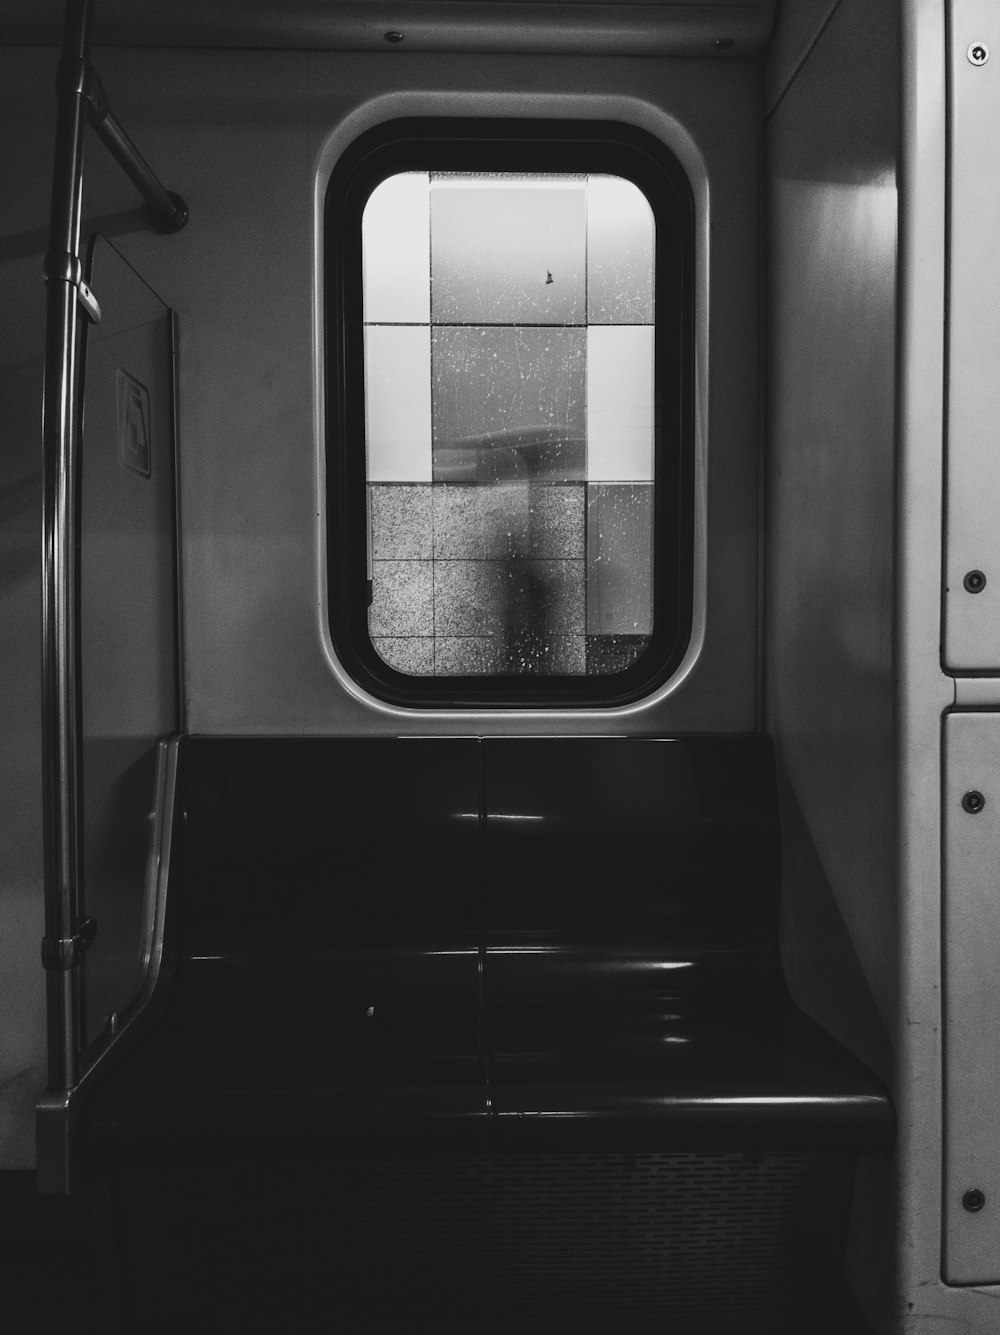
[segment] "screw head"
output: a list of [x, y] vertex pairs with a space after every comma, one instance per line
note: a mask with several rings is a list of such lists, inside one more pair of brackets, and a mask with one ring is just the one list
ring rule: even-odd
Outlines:
[[384, 39], [391, 44], [398, 44], [404, 40], [404, 34], [400, 31], [387, 31], [384, 35]]
[[733, 44], [733, 38], [718, 38], [713, 41], [713, 45], [716, 50], [725, 50], [730, 48]]
[[989, 48], [985, 43], [979, 42], [972, 42], [967, 51], [967, 57], [970, 63], [977, 67], [983, 66], [989, 60], [990, 54]]
[[969, 593], [976, 594], [980, 593], [985, 588], [987, 581], [985, 574], [980, 570], [976, 569], [970, 571], [964, 576], [963, 583], [965, 588]]
[[961, 805], [966, 812], [972, 814], [977, 814], [983, 810], [985, 806], [985, 799], [983, 794], [977, 790], [970, 790], [964, 794], [961, 801]]
[[981, 1211], [985, 1205], [986, 1199], [985, 1194], [979, 1189], [970, 1189], [965, 1192], [962, 1198], [962, 1203], [965, 1210], [969, 1212], [974, 1213]]

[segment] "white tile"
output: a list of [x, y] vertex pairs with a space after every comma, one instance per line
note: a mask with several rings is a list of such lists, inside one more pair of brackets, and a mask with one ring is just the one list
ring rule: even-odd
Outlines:
[[364, 209], [362, 223], [364, 270], [364, 320], [377, 323], [428, 323], [430, 318], [429, 199], [429, 181], [427, 173], [400, 173], [389, 178], [374, 189]]
[[589, 323], [651, 323], [653, 319], [653, 279], [655, 222], [648, 200], [638, 187], [623, 178], [597, 175], [588, 179], [587, 239], [588, 318]]
[[588, 330], [587, 370], [587, 477], [589, 481], [651, 481], [653, 477], [653, 326], [591, 326]]
[[430, 326], [373, 326], [365, 328], [367, 458], [369, 482], [430, 482], [432, 477], [430, 363]]

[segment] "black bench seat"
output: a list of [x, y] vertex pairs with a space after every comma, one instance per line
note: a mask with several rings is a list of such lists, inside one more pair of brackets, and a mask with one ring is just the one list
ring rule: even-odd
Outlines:
[[[585, 1329], [585, 1315], [615, 1301], [615, 1329], [661, 1329], [665, 1317], [695, 1321], [681, 1331], [779, 1330], [791, 1313], [789, 1285], [811, 1284], [821, 1254], [829, 1284], [856, 1155], [888, 1150], [894, 1135], [893, 1106], [883, 1083], [793, 1004], [781, 973], [778, 936], [779, 848], [774, 758], [767, 737], [677, 739], [183, 739], [167, 933], [171, 983], [162, 1015], [90, 1094], [79, 1128], [92, 1172], [113, 1178], [124, 1218], [157, 1183], [162, 1251], [182, 1250], [194, 1278], [168, 1316], [188, 1323], [258, 1264], [272, 1266], [285, 1229], [325, 1236], [340, 1260], [333, 1285], [344, 1304], [382, 1311], [389, 1326], [407, 1312], [406, 1285], [425, 1291], [443, 1329], [489, 1290], [500, 1325]], [[328, 1289], [304, 1290], [298, 1254], [285, 1260], [282, 1314], [301, 1299], [297, 1329], [324, 1329]], [[240, 1235], [246, 1255], [239, 1272], [203, 1270], [213, 1246], [198, 1222], [205, 1210]], [[582, 1271], [565, 1253], [567, 1229], [593, 1257]], [[695, 1261], [708, 1277], [692, 1288]]]
[[174, 987], [167, 1013], [92, 1099], [85, 1121], [91, 1143], [216, 1139], [221, 1134], [300, 1140], [464, 1135], [511, 1147], [567, 1137], [574, 1144], [643, 1146], [810, 1144], [860, 1150], [891, 1142], [892, 1107], [879, 1081], [791, 1004], [782, 978], [777, 940], [778, 844], [771, 752], [766, 738], [700, 738], [669, 742], [617, 739], [247, 740], [191, 738], [182, 743], [179, 850], [170, 885]]

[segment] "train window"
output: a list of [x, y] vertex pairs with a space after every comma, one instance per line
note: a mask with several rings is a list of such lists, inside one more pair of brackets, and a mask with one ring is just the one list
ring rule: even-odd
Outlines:
[[404, 704], [607, 704], [637, 697], [665, 679], [684, 651], [690, 617], [691, 329], [692, 206], [686, 178], [662, 144], [621, 125], [446, 121], [394, 123], [357, 140], [334, 171], [327, 199], [328, 430], [330, 622], [337, 653], [361, 683], [382, 697]]

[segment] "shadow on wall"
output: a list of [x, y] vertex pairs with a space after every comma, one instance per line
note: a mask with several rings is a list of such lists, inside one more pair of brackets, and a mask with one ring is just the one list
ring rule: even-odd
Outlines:
[[884, 1079], [891, 1084], [894, 1064], [892, 1044], [803, 813], [779, 756], [777, 775], [783, 837], [782, 952], [784, 969], [791, 993], [798, 1004]]

